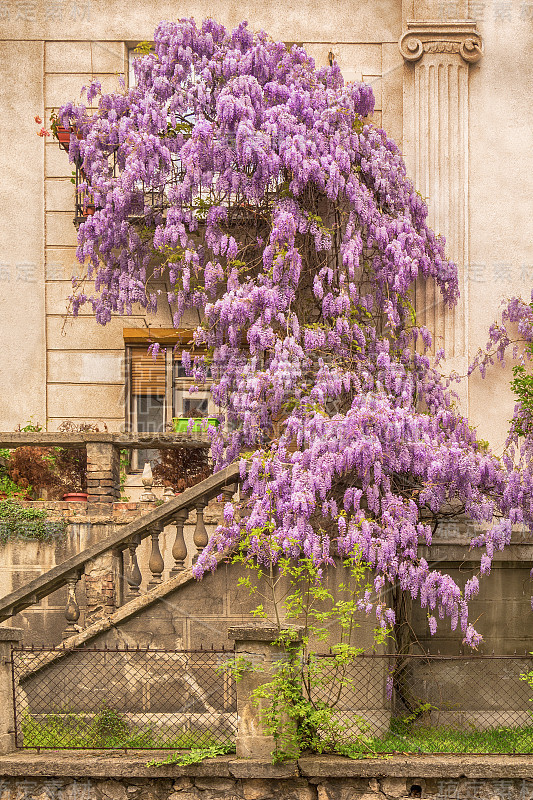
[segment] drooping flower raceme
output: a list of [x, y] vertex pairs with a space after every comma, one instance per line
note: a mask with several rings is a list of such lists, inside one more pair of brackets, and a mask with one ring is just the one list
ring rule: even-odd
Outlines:
[[[451, 577], [429, 567], [418, 555], [418, 544], [431, 544], [433, 527], [444, 507], [466, 514], [486, 527], [476, 543], [485, 547], [481, 572], [488, 572], [493, 552], [508, 543], [512, 522], [525, 519], [507, 485], [505, 467], [479, 445], [427, 355], [432, 333], [417, 324], [411, 297], [415, 281], [434, 280], [446, 305], [458, 298], [457, 268], [445, 258], [444, 244], [427, 225], [427, 207], [408, 179], [399, 150], [385, 133], [365, 120], [375, 105], [370, 86], [344, 83], [337, 65], [318, 70], [303, 48], [272, 42], [264, 33], [252, 34], [244, 23], [231, 32], [213, 21], [161, 22], [155, 33], [155, 51], [135, 61], [136, 86], [107, 96], [93, 82], [87, 96], [100, 98], [96, 114], [69, 102], [59, 112], [62, 124], [74, 126], [69, 156], [83, 167], [84, 185], [97, 209], [79, 229], [78, 257], [96, 284], [92, 296], [79, 289], [73, 296], [74, 313], [89, 301], [100, 324], [107, 324], [113, 313], [128, 314], [138, 305], [153, 311], [161, 301], [169, 304], [177, 328], [186, 309], [197, 308], [203, 321], [195, 332], [196, 357], [182, 362], [199, 384], [211, 368], [214, 401], [224, 410], [228, 426], [212, 432], [212, 450], [218, 467], [248, 453], [242, 469], [248, 510], [244, 518], [225, 505], [224, 521], [195, 566], [196, 576], [215, 566], [214, 551], [235, 545], [245, 536], [250, 554], [268, 564], [283, 555], [311, 558], [320, 569], [337, 555], [359, 555], [374, 569], [376, 593], [398, 582], [427, 608], [431, 633], [446, 615], [472, 645], [480, 639], [468, 620], [467, 599], [477, 593], [477, 578], [463, 592]], [[383, 627], [393, 622], [392, 611], [379, 601], [374, 608]], [[366, 612], [375, 605], [370, 591], [359, 602]]]

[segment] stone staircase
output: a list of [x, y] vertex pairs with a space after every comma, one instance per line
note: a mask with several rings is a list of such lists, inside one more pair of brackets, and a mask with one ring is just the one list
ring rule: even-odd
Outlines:
[[[62, 647], [51, 641], [41, 649], [16, 648], [11, 651], [13, 690], [15, 694], [15, 726], [4, 735], [18, 731], [17, 746], [30, 735], [24, 725], [31, 725], [41, 733], [56, 720], [61, 729], [82, 721], [90, 725], [108, 704], [133, 731], [148, 731], [156, 737], [169, 737], [177, 727], [188, 735], [219, 736], [231, 740], [236, 735], [237, 717], [230, 677], [222, 675], [220, 663], [230, 657], [230, 629], [237, 630], [253, 620], [252, 610], [262, 602], [267, 613], [273, 612], [261, 581], [255, 595], [238, 583], [247, 568], [233, 562], [226, 551], [217, 554], [218, 569], [195, 581], [191, 563], [209, 542], [203, 512], [215, 497], [230, 501], [239, 489], [241, 468], [235, 463], [131, 522], [0, 599], [0, 622], [7, 622], [61, 588], [66, 588], [65, 625]], [[375, 729], [380, 730], [382, 715], [385, 660], [360, 679], [366, 693], [372, 694], [363, 711]], [[159, 543], [164, 529], [173, 533], [172, 566], [166, 570]], [[136, 551], [145, 539], [150, 545], [147, 581], [143, 579]], [[373, 643], [372, 625], [360, 619], [360, 647], [371, 650]], [[193, 541], [196, 553], [189, 554], [183, 529], [191, 516], [194, 524]], [[23, 631], [1, 626], [0, 637], [15, 643]], [[10, 695], [9, 654], [5, 653], [4, 695]], [[333, 570], [324, 579], [334, 595], [340, 580]], [[77, 595], [85, 596], [85, 614]], [[317, 640], [317, 652], [327, 647]], [[200, 654], [201, 667], [193, 664]]]
[[[5, 622], [63, 587], [68, 591], [65, 609], [66, 626], [63, 637], [65, 647], [77, 647], [122, 627], [125, 632], [129, 624], [142, 614], [145, 621], [144, 635], [139, 630], [134, 634], [135, 644], [158, 640], [159, 645], [167, 647], [190, 646], [190, 632], [176, 631], [168, 621], [170, 613], [161, 613], [162, 605], [177, 592], [181, 592], [181, 617], [186, 612], [221, 611], [216, 595], [211, 599], [192, 599], [192, 594], [206, 594], [198, 591], [199, 586], [193, 577], [191, 567], [185, 568], [188, 557], [184, 528], [190, 515], [196, 515], [193, 539], [197, 556], [209, 542], [204, 519], [204, 510], [210, 501], [221, 495], [226, 501], [232, 498], [239, 486], [239, 465], [231, 465], [130, 523], [122, 526], [111, 534], [0, 599], [0, 622]], [[175, 526], [175, 536], [172, 548], [173, 566], [164, 578], [164, 563], [160, 548], [160, 535], [167, 526]], [[142, 541], [148, 538], [152, 541], [148, 564], [149, 574], [145, 593], [140, 593], [143, 580], [137, 557], [137, 550]], [[80, 624], [81, 611], [78, 596], [81, 587], [87, 599], [83, 629]], [[124, 632], [121, 642], [128, 638]], [[206, 585], [213, 583], [207, 577]], [[226, 588], [219, 587], [218, 594]]]

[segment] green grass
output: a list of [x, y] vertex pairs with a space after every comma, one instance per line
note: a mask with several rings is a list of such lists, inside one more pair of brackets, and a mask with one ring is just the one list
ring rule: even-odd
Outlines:
[[482, 730], [461, 731], [447, 728], [421, 727], [402, 732], [392, 730], [383, 737], [368, 737], [361, 747], [361, 751], [370, 751], [378, 753], [475, 753], [494, 754], [517, 753], [533, 753], [533, 727], [515, 728], [497, 728]]
[[[219, 746], [231, 746], [231, 736], [225, 742], [208, 732], [184, 731], [173, 735], [157, 733], [149, 729], [131, 729], [123, 717], [113, 709], [103, 708], [92, 719], [82, 714], [62, 713], [50, 714], [43, 718], [37, 718], [27, 714], [22, 718], [23, 747], [28, 748], [56, 749], [61, 748], [96, 749], [147, 749], [206, 750]], [[351, 741], [349, 735], [338, 750], [353, 757], [367, 757], [376, 754], [399, 753], [413, 754], [450, 753], [477, 753], [490, 754], [523, 753], [533, 754], [533, 726], [518, 728], [495, 728], [484, 730], [461, 731], [449, 728], [405, 726], [394, 720], [390, 731], [383, 737], [372, 737], [367, 734]]]
[[[149, 729], [130, 729], [123, 717], [112, 709], [104, 708], [90, 720], [86, 715], [69, 713], [50, 714], [43, 718], [38, 719], [28, 714], [24, 715], [21, 724], [23, 743], [23, 748], [66, 749], [176, 749], [181, 750], [207, 748], [221, 743], [220, 737], [215, 737], [209, 732], [184, 731], [172, 736], [168, 734], [159, 734]], [[221, 744], [230, 744], [229, 740]]]

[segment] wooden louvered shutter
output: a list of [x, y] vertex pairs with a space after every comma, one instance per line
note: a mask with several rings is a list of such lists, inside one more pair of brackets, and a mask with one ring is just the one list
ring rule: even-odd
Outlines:
[[131, 349], [131, 389], [132, 395], [158, 395], [165, 396], [166, 384], [166, 352], [163, 350], [158, 353], [155, 361], [151, 353], [147, 352], [147, 346]]

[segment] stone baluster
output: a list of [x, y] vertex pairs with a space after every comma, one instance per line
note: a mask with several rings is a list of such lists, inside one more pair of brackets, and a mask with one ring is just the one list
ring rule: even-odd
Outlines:
[[152, 490], [153, 484], [153, 476], [150, 462], [148, 460], [144, 466], [141, 480], [144, 488], [140, 498], [140, 502], [155, 502], [157, 498], [156, 497]]
[[174, 498], [175, 494], [171, 486], [167, 486], [164, 490], [163, 495], [163, 500], [164, 502], [168, 502]]
[[176, 513], [174, 519], [176, 526], [176, 535], [172, 550], [172, 555], [174, 559], [174, 565], [170, 573], [170, 577], [174, 577], [185, 569], [185, 562], [187, 555], [187, 549], [184, 537], [184, 526], [189, 514], [189, 509], [183, 509]]
[[151, 553], [149, 561], [149, 568], [152, 574], [152, 577], [148, 584], [148, 589], [154, 588], [162, 583], [162, 575], [164, 568], [164, 562], [159, 545], [159, 536], [163, 529], [163, 525], [159, 524], [153, 524], [150, 528], [152, 542]]
[[194, 558], [195, 562], [208, 543], [208, 536], [204, 520], [204, 509], [208, 503], [204, 499], [200, 499], [195, 505], [197, 515], [197, 519], [193, 539], [194, 545], [196, 546], [197, 552]]
[[132, 537], [128, 544], [128, 548], [130, 556], [130, 573], [127, 579], [129, 589], [128, 592], [128, 596], [130, 599], [140, 595], [140, 586], [142, 581], [142, 577], [137, 558], [136, 550], [140, 543], [140, 538], [138, 535]]
[[80, 628], [77, 624], [80, 616], [80, 610], [76, 596], [76, 588], [79, 578], [79, 574], [74, 574], [67, 579], [67, 601], [65, 611], [65, 617], [68, 622], [63, 634], [63, 639], [66, 639], [79, 632]]

